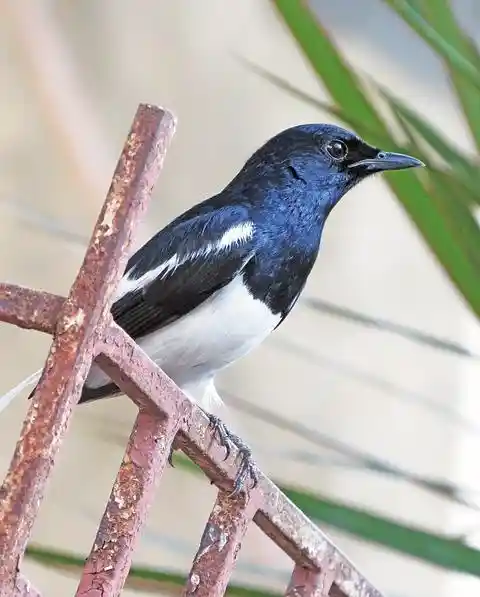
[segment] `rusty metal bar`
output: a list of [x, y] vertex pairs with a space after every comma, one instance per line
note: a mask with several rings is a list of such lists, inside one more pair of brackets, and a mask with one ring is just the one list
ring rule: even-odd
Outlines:
[[154, 497], [154, 490], [166, 466], [172, 443], [180, 422], [180, 417], [161, 419], [148, 412], [140, 411], [137, 417], [126, 452], [115, 482], [91, 552], [88, 558], [76, 593], [76, 597], [82, 597], [98, 593], [105, 597], [113, 597], [120, 594], [131, 565], [132, 552]]
[[191, 409], [192, 404], [168, 376], [164, 374], [140, 347], [118, 326], [112, 322], [98, 346], [99, 354], [95, 360], [111, 378], [140, 409], [154, 410], [159, 417], [172, 416], [179, 410]]
[[233, 499], [225, 491], [220, 491], [205, 528], [183, 593], [183, 597], [222, 597], [226, 589], [244, 536], [261, 500], [261, 494], [254, 489], [246, 499], [244, 495]]
[[309, 519], [267, 478], [262, 478], [262, 486], [264, 501], [255, 516], [254, 521], [278, 546], [290, 556], [297, 565], [318, 570], [323, 570], [326, 564], [335, 571], [334, 578], [334, 587], [342, 595], [350, 597], [382, 597], [381, 593], [365, 578], [349, 560], [317, 526]]
[[0, 321], [9, 323], [25, 329], [31, 329], [47, 333], [53, 335], [59, 315], [65, 301], [65, 298], [45, 292], [41, 292], [10, 284], [0, 284]]
[[46, 483], [62, 440], [66, 433], [70, 419], [93, 358], [95, 342], [102, 330], [110, 309], [111, 298], [124, 269], [131, 240], [133, 227], [145, 209], [148, 197], [160, 170], [168, 143], [173, 133], [174, 123], [172, 116], [161, 109], [149, 106], [140, 106], [120, 158], [105, 202], [96, 225], [80, 271], [59, 314], [53, 342], [46, 363], [43, 376], [34, 395], [8, 472], [0, 491], [0, 596], [7, 597], [12, 595], [19, 560], [24, 552], [32, 526], [44, 494]]
[[320, 571], [305, 568], [297, 565], [294, 569], [290, 583], [284, 597], [329, 597], [335, 574], [335, 570], [331, 569], [327, 566]]

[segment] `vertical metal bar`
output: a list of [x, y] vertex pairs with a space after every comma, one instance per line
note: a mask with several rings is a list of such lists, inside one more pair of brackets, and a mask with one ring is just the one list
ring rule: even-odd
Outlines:
[[261, 500], [260, 493], [254, 489], [245, 502], [245, 495], [232, 498], [227, 493], [220, 491], [203, 533], [202, 538], [183, 592], [183, 597], [222, 597], [227, 587], [245, 533], [259, 506]]
[[334, 580], [334, 574], [335, 570], [327, 567], [323, 571], [318, 571], [310, 569], [297, 565], [294, 569], [289, 585], [284, 597], [328, 597], [332, 585]]
[[19, 561], [24, 553], [34, 520], [38, 512], [59, 447], [65, 435], [93, 357], [95, 344], [109, 313], [111, 298], [124, 269], [134, 227], [146, 207], [148, 197], [160, 170], [166, 150], [174, 128], [174, 121], [171, 115], [158, 108], [142, 105], [138, 110], [123, 151], [121, 155], [105, 202], [95, 228], [80, 271], [61, 310], [54, 338], [41, 380], [34, 395], [8, 472], [0, 491], [0, 597], [11, 597]]
[[100, 594], [104, 597], [115, 597], [120, 594], [130, 568], [132, 553], [154, 497], [154, 491], [167, 463], [171, 445], [182, 419], [182, 412], [176, 417], [162, 419], [147, 412], [139, 411], [124, 458], [118, 473], [92, 549], [87, 561], [76, 593], [76, 597], [83, 597]]

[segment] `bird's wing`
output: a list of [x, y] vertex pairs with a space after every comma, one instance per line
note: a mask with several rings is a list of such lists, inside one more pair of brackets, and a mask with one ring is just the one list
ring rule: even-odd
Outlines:
[[155, 331], [185, 315], [198, 306], [239, 274], [254, 254], [254, 227], [246, 208], [241, 206], [233, 207], [224, 206], [213, 210], [192, 211], [190, 217], [186, 214], [173, 222], [148, 241], [130, 260], [117, 292], [117, 298], [112, 307], [112, 314], [116, 323], [135, 339]]

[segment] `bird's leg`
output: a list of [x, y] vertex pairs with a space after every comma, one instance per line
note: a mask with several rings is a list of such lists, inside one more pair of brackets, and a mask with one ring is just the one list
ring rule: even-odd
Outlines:
[[231, 494], [233, 496], [239, 494], [242, 489], [244, 489], [248, 478], [252, 479], [252, 488], [255, 488], [258, 482], [258, 475], [257, 468], [253, 460], [251, 450], [247, 444], [239, 437], [229, 430], [223, 422], [217, 416], [207, 413], [214, 435], [216, 433], [222, 446], [224, 446], [226, 450], [225, 460], [230, 456], [232, 444], [238, 449], [238, 457], [240, 460], [238, 471], [234, 483], [234, 488]]
[[173, 462], [173, 456], [175, 451], [181, 450], [181, 447], [179, 447], [178, 436], [179, 435], [175, 435], [175, 437], [170, 447], [170, 450], [169, 455], [167, 460], [169, 464], [172, 468], [176, 468]]
[[219, 442], [225, 449], [226, 454], [224, 460], [227, 460], [231, 453], [231, 448], [232, 444], [231, 439], [231, 434], [225, 425], [220, 418], [210, 413], [206, 413], [209, 419], [209, 427], [211, 427], [213, 434], [218, 436]]
[[252, 457], [251, 449], [241, 438], [230, 432], [230, 441], [238, 448], [238, 456], [240, 460], [240, 464], [238, 470], [234, 483], [234, 488], [231, 495], [233, 496], [238, 494], [246, 485], [248, 478], [250, 478], [252, 482], [251, 489], [255, 488], [258, 483], [258, 469]]

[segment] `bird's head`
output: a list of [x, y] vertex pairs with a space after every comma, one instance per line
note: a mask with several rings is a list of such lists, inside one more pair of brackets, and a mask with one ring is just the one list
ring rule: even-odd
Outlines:
[[272, 186], [301, 189], [303, 185], [309, 196], [320, 195], [320, 200], [328, 213], [346, 192], [362, 180], [373, 174], [393, 170], [401, 170], [425, 165], [420, 161], [412, 156], [386, 151], [368, 144], [355, 134], [338, 126], [327, 124], [305, 124], [286, 129], [268, 141], [250, 158], [242, 172], [245, 178], [267, 178]]

